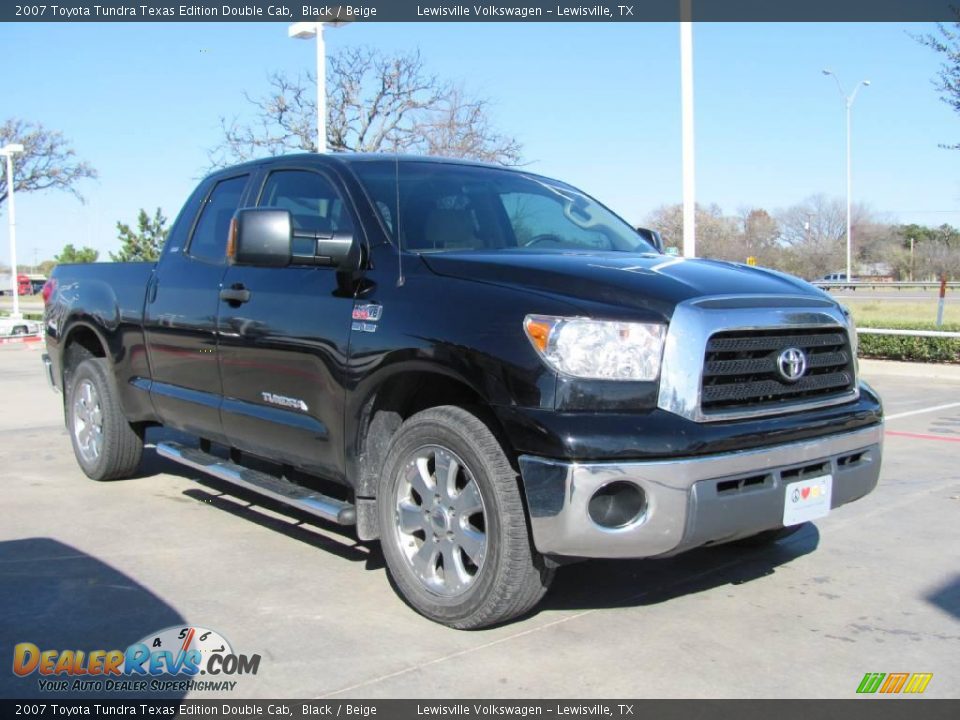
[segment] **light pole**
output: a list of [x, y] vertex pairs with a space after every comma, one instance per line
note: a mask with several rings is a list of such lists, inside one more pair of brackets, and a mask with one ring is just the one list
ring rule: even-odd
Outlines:
[[[291, 23], [288, 29], [288, 36], [292, 38], [305, 39], [316, 37], [316, 73], [317, 95], [317, 153], [327, 153], [326, 132], [326, 89], [325, 85], [326, 67], [326, 57], [324, 35], [325, 27], [339, 27], [349, 21], [339, 21], [316, 22], [301, 22]], [[339, 14], [340, 8], [336, 8]]]
[[6, 158], [6, 172], [9, 228], [10, 256], [13, 298], [12, 319], [18, 320], [22, 318], [19, 307], [19, 286], [17, 268], [15, 226], [15, 202], [14, 193], [13, 154], [24, 152], [24, 145], [17, 143], [10, 143], [0, 148], [0, 154]]
[[694, 107], [693, 39], [692, 4], [690, 0], [681, 0], [680, 44], [681, 56], [681, 109], [682, 151], [683, 239], [683, 256], [689, 258], [696, 257], [695, 198], [695, 140]]
[[852, 226], [852, 176], [851, 172], [852, 162], [852, 135], [851, 112], [853, 104], [860, 89], [871, 84], [869, 80], [864, 80], [858, 83], [851, 94], [847, 95], [839, 79], [832, 70], [824, 69], [823, 74], [834, 78], [839, 92], [845, 103], [846, 121], [846, 281], [851, 283], [853, 279], [851, 267], [852, 263], [852, 242], [851, 238]]

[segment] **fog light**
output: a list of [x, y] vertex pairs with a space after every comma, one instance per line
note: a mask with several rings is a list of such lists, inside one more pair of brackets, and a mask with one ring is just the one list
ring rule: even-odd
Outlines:
[[617, 481], [604, 486], [597, 491], [589, 501], [588, 512], [591, 519], [598, 525], [605, 528], [618, 528], [631, 524], [642, 516], [646, 510], [647, 505], [645, 492], [639, 486], [623, 481]]

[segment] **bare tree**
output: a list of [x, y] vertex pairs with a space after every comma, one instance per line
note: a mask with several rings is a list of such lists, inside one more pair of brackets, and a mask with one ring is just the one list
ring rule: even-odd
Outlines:
[[918, 250], [917, 267], [918, 275], [932, 280], [936, 280], [945, 275], [948, 279], [960, 277], [960, 251], [945, 244], [933, 243], [926, 243]]
[[514, 139], [499, 133], [493, 128], [488, 113], [489, 101], [484, 99], [474, 99], [467, 96], [461, 87], [452, 88], [436, 108], [430, 111], [423, 124], [421, 136], [424, 141], [415, 148], [427, 155], [444, 155], [450, 157], [460, 157], [510, 165], [519, 163], [521, 159], [521, 144]]
[[[819, 194], [810, 197], [800, 203], [775, 213], [780, 227], [780, 238], [783, 249], [780, 268], [806, 279], [815, 279], [842, 268], [845, 261], [846, 207], [842, 200]], [[856, 248], [865, 227], [874, 222], [869, 210], [861, 205], [854, 205], [852, 216], [852, 236]]]
[[[330, 150], [365, 152], [388, 151], [470, 158], [509, 164], [519, 163], [522, 148], [515, 139], [497, 132], [491, 123], [489, 99], [472, 97], [462, 88], [427, 72], [419, 52], [391, 55], [366, 47], [349, 47], [329, 57], [327, 77], [327, 143]], [[251, 120], [221, 118], [224, 140], [208, 154], [214, 168], [257, 157], [299, 151], [316, 152], [316, 101], [312, 91], [315, 77], [308, 73], [292, 79], [276, 72], [269, 77], [270, 92], [261, 97], [244, 96], [254, 110]]]
[[[841, 272], [845, 264], [846, 244], [846, 207], [843, 200], [818, 194], [776, 214], [781, 230], [780, 240], [783, 246], [782, 267], [787, 271], [808, 279], [817, 279], [828, 273]], [[895, 238], [891, 226], [867, 205], [858, 203], [852, 206], [851, 226], [854, 274], [858, 274], [857, 265], [868, 265], [887, 260], [885, 247]]]
[[[697, 241], [697, 252], [699, 256], [743, 262], [746, 256], [743, 251], [743, 240], [735, 218], [723, 215], [721, 208], [715, 204], [705, 206], [697, 204], [695, 217]], [[647, 225], [660, 232], [664, 240], [665, 246], [682, 248], [683, 224], [682, 205], [669, 205], [657, 208], [648, 219]]]
[[743, 243], [742, 254], [748, 257], [755, 257], [758, 265], [770, 267], [775, 266], [779, 260], [780, 250], [779, 240], [780, 230], [778, 223], [766, 210], [759, 208], [749, 208], [740, 210], [740, 220], [742, 224], [742, 233]]
[[[937, 23], [938, 34], [929, 33], [913, 37], [919, 42], [943, 56], [943, 60], [934, 83], [935, 88], [941, 93], [940, 99], [951, 107], [955, 112], [960, 113], [960, 7], [953, 5], [952, 10], [958, 21], [949, 24]], [[942, 143], [941, 147], [949, 149], [960, 149], [960, 144], [948, 145]]]
[[702, 257], [740, 262], [745, 262], [746, 256], [743, 250], [742, 236], [739, 230], [736, 219], [724, 215], [720, 207], [715, 204], [704, 207], [698, 206], [696, 216], [697, 252]]
[[675, 247], [682, 251], [683, 229], [683, 222], [682, 205], [676, 204], [674, 205], [662, 205], [653, 210], [646, 220], [645, 225], [660, 232], [663, 240], [665, 247]]
[[[97, 173], [89, 163], [77, 159], [75, 151], [60, 132], [47, 129], [41, 124], [11, 117], [0, 126], [0, 145], [11, 143], [22, 143], [25, 151], [14, 156], [16, 185], [15, 192], [31, 192], [49, 189], [66, 190], [83, 202], [83, 198], [76, 186], [79, 180], [97, 178]], [[0, 182], [0, 204], [4, 203], [8, 194], [8, 181], [5, 172]]]
[[[842, 267], [845, 253], [846, 209], [842, 201], [822, 195], [817, 195], [777, 213], [775, 217], [761, 208], [744, 208], [735, 216], [725, 215], [717, 205], [696, 205], [697, 251], [700, 256], [744, 263], [748, 257], [755, 257], [758, 265], [783, 270], [806, 279], [815, 279]], [[866, 206], [854, 205], [853, 232], [855, 256], [860, 263], [875, 263], [888, 260], [886, 247], [898, 241], [890, 225], [879, 221]], [[666, 245], [681, 247], [683, 227], [682, 205], [668, 205], [657, 208], [648, 219], [648, 224], [662, 233]]]

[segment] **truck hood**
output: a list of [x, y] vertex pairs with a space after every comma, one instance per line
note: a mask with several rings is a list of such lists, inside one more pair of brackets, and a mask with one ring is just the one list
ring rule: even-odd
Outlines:
[[710, 295], [797, 295], [824, 298], [822, 291], [797, 278], [774, 271], [721, 261], [673, 257], [650, 253], [534, 251], [506, 251], [493, 252], [471, 251], [422, 254], [421, 258], [431, 271], [439, 275], [514, 287], [561, 297], [588, 310], [594, 310], [597, 304], [650, 313], [669, 319], [676, 305], [688, 299]]

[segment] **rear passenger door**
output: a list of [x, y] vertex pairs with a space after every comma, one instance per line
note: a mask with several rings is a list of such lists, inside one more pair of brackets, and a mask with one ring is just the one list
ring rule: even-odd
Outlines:
[[218, 348], [216, 326], [221, 281], [226, 270], [225, 254], [231, 218], [245, 197], [250, 174], [239, 174], [218, 179], [198, 189], [199, 197], [191, 197], [177, 221], [147, 293], [144, 315], [144, 328], [151, 370], [151, 396], [156, 412], [166, 425], [217, 441], [223, 440], [220, 418], [220, 406], [222, 391], [217, 355]]
[[[353, 300], [351, 293], [341, 290], [334, 267], [292, 266], [283, 268], [230, 266], [224, 278], [224, 287], [247, 291], [250, 298], [241, 303], [224, 301], [219, 306], [220, 363], [223, 392], [222, 416], [224, 431], [233, 446], [265, 457], [295, 465], [336, 480], [343, 479], [343, 438], [344, 382]], [[315, 247], [317, 236], [335, 232], [355, 232], [359, 226], [337, 178], [313, 167], [287, 167], [272, 168], [265, 176], [255, 199], [255, 205], [289, 210], [293, 221], [295, 254], [298, 244]]]

